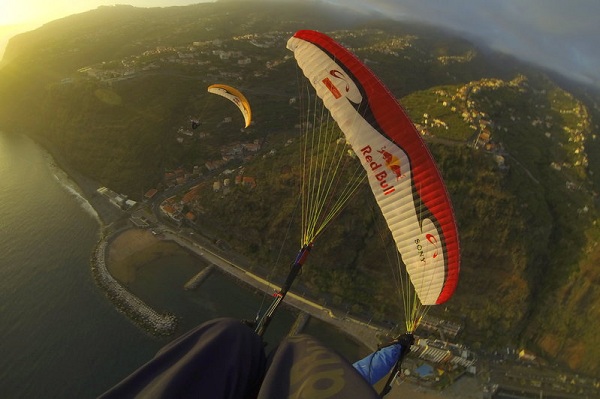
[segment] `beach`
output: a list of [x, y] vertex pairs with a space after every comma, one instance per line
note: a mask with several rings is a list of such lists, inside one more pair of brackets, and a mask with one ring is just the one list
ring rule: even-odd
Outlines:
[[135, 279], [137, 270], [151, 261], [181, 250], [181, 248], [175, 242], [160, 240], [153, 235], [150, 230], [138, 229], [126, 229], [110, 240], [107, 257], [107, 269], [113, 277], [122, 283], [130, 283]]

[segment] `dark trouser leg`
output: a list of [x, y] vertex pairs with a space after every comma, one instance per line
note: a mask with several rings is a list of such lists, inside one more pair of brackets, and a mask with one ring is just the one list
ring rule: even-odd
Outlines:
[[265, 357], [262, 340], [252, 329], [235, 319], [223, 318], [209, 321], [192, 330], [161, 349], [156, 356], [102, 396], [102, 398], [129, 398], [138, 396], [145, 398], [185, 398], [236, 399], [256, 397], [265, 369]]

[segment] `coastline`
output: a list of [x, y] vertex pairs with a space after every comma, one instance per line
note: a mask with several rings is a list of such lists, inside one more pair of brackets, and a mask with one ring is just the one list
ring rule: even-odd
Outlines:
[[[57, 161], [56, 157], [39, 143], [37, 144], [48, 153], [50, 166], [56, 169], [59, 175], [57, 179], [69, 190], [74, 190], [79, 197], [93, 209], [100, 226], [98, 243], [90, 256], [90, 264], [95, 281], [106, 296], [114, 305], [117, 310], [123, 313], [145, 331], [157, 335], [171, 335], [176, 327], [177, 320], [174, 315], [160, 314], [152, 309], [124, 288], [121, 284], [111, 273], [109, 255], [110, 251], [115, 249], [115, 238], [128, 231], [140, 230], [131, 226], [129, 222], [129, 214], [117, 208], [96, 191], [102, 185]], [[370, 349], [375, 349], [378, 343], [378, 330], [374, 327], [341, 315], [337, 315], [330, 309], [321, 306], [289, 291], [285, 304], [336, 327]], [[216, 265], [216, 269], [225, 273], [241, 283], [270, 293], [279, 288], [265, 280], [236, 266], [216, 253], [212, 252], [187, 238], [167, 230], [165, 239], [177, 243], [181, 248], [186, 248], [197, 256], [208, 258]], [[470, 390], [458, 389], [458, 394], [453, 388], [440, 392], [419, 386], [407, 381], [400, 380], [386, 397], [393, 399], [409, 397], [419, 399], [466, 398], [481, 398], [481, 393]], [[159, 241], [146, 230], [152, 239]]]
[[111, 204], [96, 190], [103, 185], [69, 166], [65, 159], [52, 143], [37, 137], [34, 138], [26, 134], [22, 134], [39, 146], [41, 150], [45, 152], [49, 165], [55, 172], [55, 176], [64, 187], [90, 206], [93, 211], [93, 216], [97, 219], [100, 226], [101, 233], [106, 228], [117, 222], [128, 218], [128, 214], [124, 211]]
[[[239, 268], [217, 254], [184, 237], [171, 232], [164, 232], [165, 237], [161, 239], [156, 238], [147, 230], [131, 228], [119, 231], [111, 242], [110, 256], [117, 255], [122, 259], [135, 254], [136, 250], [141, 250], [162, 241], [176, 242], [181, 250], [187, 250], [205, 259], [209, 265], [189, 281], [192, 285], [194, 280], [205, 273], [216, 270], [230, 276], [241, 284], [260, 290], [265, 290], [270, 293], [278, 287], [259, 277]], [[306, 320], [307, 316], [317, 318], [335, 327], [342, 332], [352, 337], [358, 342], [374, 350], [377, 344], [377, 329], [360, 322], [336, 314], [332, 310], [313, 303], [291, 292], [286, 297], [285, 306], [290, 306], [301, 312], [301, 322]], [[394, 385], [386, 397], [392, 399], [403, 399], [407, 398], [420, 399], [480, 399], [482, 394], [475, 377], [463, 377], [445, 390], [440, 391], [417, 385], [407, 380], [399, 379]], [[112, 269], [112, 272], [127, 275], [132, 271]], [[119, 267], [132, 268], [136, 265], [127, 264]], [[383, 381], [376, 385], [376, 390], [380, 391]]]
[[[235, 265], [212, 249], [208, 248], [168, 230], [163, 231], [163, 238], [159, 239], [148, 230], [132, 227], [121, 229], [108, 234], [99, 241], [98, 248], [94, 259], [95, 269], [108, 276], [101, 276], [102, 280], [112, 279], [119, 283], [133, 279], [140, 262], [144, 263], [144, 256], [138, 257], [146, 249], [153, 248], [164, 243], [170, 243], [176, 246], [166, 251], [185, 250], [206, 261], [210, 267], [219, 271], [248, 287], [270, 294], [280, 288], [266, 280]], [[333, 325], [370, 350], [376, 349], [378, 343], [377, 336], [380, 331], [376, 328], [367, 324], [342, 315], [337, 315], [333, 310], [315, 303], [293, 292], [289, 292], [284, 302], [284, 306], [290, 306], [299, 311]], [[127, 261], [138, 256], [137, 261], [131, 262]]]
[[161, 314], [153, 309], [136, 296], [130, 292], [112, 275], [108, 269], [106, 261], [112, 238], [124, 230], [130, 228], [128, 224], [129, 214], [113, 205], [97, 191], [101, 187], [99, 183], [68, 166], [56, 152], [48, 149], [48, 147], [26, 135], [24, 136], [36, 143], [43, 152], [49, 166], [60, 184], [80, 201], [83, 208], [95, 218], [99, 225], [99, 238], [90, 256], [90, 265], [92, 276], [96, 284], [115, 308], [136, 324], [144, 331], [156, 336], [169, 336], [175, 331], [177, 324], [177, 318], [171, 314]]

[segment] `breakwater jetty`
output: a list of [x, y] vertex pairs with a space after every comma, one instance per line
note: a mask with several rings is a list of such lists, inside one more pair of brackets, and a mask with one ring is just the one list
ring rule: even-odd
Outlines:
[[95, 250], [92, 255], [91, 262], [92, 273], [96, 283], [105, 293], [108, 298], [112, 301], [116, 308], [145, 330], [154, 335], [161, 336], [167, 336], [174, 333], [177, 323], [176, 315], [170, 314], [163, 314], [159, 313], [150, 307], [141, 300], [118, 283], [108, 271], [105, 261], [108, 241], [103, 236], [98, 243]]
[[192, 290], [195, 289], [200, 286], [205, 279], [209, 276], [215, 268], [215, 264], [211, 264], [205, 268], [193, 277], [184, 285], [184, 289], [188, 290]]
[[302, 333], [303, 330], [310, 318], [310, 314], [300, 311], [297, 317], [288, 334], [290, 336], [296, 335]]

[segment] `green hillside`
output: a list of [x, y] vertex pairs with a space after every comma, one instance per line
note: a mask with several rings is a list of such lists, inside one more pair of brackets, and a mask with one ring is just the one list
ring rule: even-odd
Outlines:
[[[453, 299], [430, 312], [465, 324], [462, 340], [479, 349], [522, 345], [581, 371], [600, 374], [600, 352], [595, 334], [600, 318], [600, 273], [595, 266], [600, 256], [596, 201], [600, 176], [597, 97], [578, 98], [541, 73], [506, 57], [484, 55], [468, 42], [444, 33], [388, 21], [367, 20], [310, 4], [229, 1], [161, 9], [140, 9], [127, 6], [104, 7], [56, 21], [11, 39], [0, 74], [0, 130], [31, 135], [56, 155], [59, 161], [138, 201], [148, 189], [168, 186], [164, 173], [179, 170], [209, 173], [207, 165], [222, 160], [226, 145], [257, 142], [261, 149], [254, 157], [237, 158], [221, 167], [242, 171], [255, 179], [256, 187], [234, 186], [226, 194], [212, 190], [212, 181], [201, 189], [200, 201], [190, 206], [213, 232], [254, 261], [253, 269], [277, 281], [284, 277], [298, 248], [296, 206], [300, 179], [297, 123], [304, 114], [297, 101], [299, 72], [285, 44], [294, 31], [305, 28], [323, 30], [355, 52], [395, 94], [423, 135], [447, 184], [458, 219], [462, 253], [461, 281]], [[365, 185], [318, 242], [296, 289], [375, 321], [399, 320], [399, 303], [391, 282], [391, 268], [383, 254], [393, 245], [380, 239], [381, 224], [370, 193]], [[230, 84], [240, 89], [252, 103], [254, 123], [244, 131], [237, 108], [205, 90], [212, 83]], [[192, 131], [189, 120], [198, 119], [200, 126]]]

